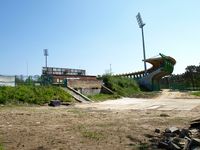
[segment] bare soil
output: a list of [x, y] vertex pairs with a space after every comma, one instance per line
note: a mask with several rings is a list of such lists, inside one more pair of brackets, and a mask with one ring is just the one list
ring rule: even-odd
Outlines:
[[[23, 106], [19, 107], [15, 106], [14, 107], [0, 106], [0, 146], [7, 150], [78, 150], [76, 149], [85, 150], [112, 150], [121, 150], [128, 149], [126, 150], [148, 149], [152, 149], [149, 139], [150, 135], [155, 135], [155, 127], [163, 130], [168, 127], [174, 126], [182, 128], [188, 127], [191, 120], [200, 118], [199, 114], [200, 110], [200, 99], [193, 99], [187, 94], [183, 97], [172, 93], [173, 97], [167, 96], [166, 95], [170, 94], [169, 91], [164, 91], [163, 95], [156, 99], [148, 99], [148, 101], [153, 101], [166, 102], [174, 99], [183, 102], [184, 106], [190, 101], [198, 101], [188, 109], [171, 109], [167, 110], [159, 109], [156, 107], [152, 107], [149, 109], [145, 107], [141, 107], [141, 109], [136, 109], [136, 107], [130, 107], [128, 109], [123, 105], [119, 103], [120, 100], [114, 100], [118, 105], [118, 109], [111, 109], [110, 107], [103, 108], [101, 104], [97, 103], [86, 104], [71, 106], [63, 106], [54, 108], [46, 106], [38, 107], [40, 106], [27, 107]], [[103, 106], [106, 106], [106, 102], [104, 102]], [[166, 105], [172, 105], [170, 103]]]

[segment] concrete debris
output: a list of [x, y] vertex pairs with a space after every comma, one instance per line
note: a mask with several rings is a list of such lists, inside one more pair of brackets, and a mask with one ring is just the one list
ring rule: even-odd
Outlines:
[[191, 121], [190, 128], [191, 129], [196, 129], [200, 130], [200, 119], [195, 120]]
[[160, 133], [160, 129], [155, 129], [155, 133]]
[[[200, 133], [199, 126], [194, 126], [197, 128], [194, 128], [193, 123], [195, 122], [192, 122], [190, 128], [188, 129], [182, 128], [184, 129], [178, 129], [180, 128], [174, 127], [166, 128], [164, 132], [161, 132], [160, 129], [155, 129], [155, 133], [157, 133], [156, 135], [152, 137], [149, 141], [152, 143], [152, 147], [154, 147], [154, 149], [158, 149], [173, 150], [200, 150]], [[200, 119], [199, 122], [200, 124]], [[196, 121], [195, 123], [197, 123]], [[192, 125], [192, 129], [191, 127]]]

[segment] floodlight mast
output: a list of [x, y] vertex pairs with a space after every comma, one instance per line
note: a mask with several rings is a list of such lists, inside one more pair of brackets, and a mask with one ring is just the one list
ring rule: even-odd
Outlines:
[[45, 62], [45, 66], [47, 69], [47, 59], [48, 53], [48, 49], [44, 49]]
[[145, 77], [147, 74], [146, 60], [145, 48], [144, 35], [143, 27], [145, 26], [145, 23], [143, 23], [140, 13], [139, 12], [136, 16], [137, 21], [139, 26], [140, 29], [141, 27], [142, 35], [143, 51], [144, 63], [144, 67], [145, 71]]

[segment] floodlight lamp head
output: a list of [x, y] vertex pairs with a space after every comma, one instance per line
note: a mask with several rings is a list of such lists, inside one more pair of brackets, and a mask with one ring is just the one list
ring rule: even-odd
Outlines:
[[48, 56], [48, 49], [44, 49], [44, 56]]
[[142, 27], [146, 24], [144, 23], [143, 22], [140, 14], [139, 12], [136, 16], [137, 21], [140, 28], [144, 28]]

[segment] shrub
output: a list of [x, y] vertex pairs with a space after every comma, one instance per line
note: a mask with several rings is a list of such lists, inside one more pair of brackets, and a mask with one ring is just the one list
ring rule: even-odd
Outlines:
[[60, 88], [59, 87], [47, 86], [34, 86], [20, 85], [22, 86], [12, 87], [0, 87], [0, 102], [1, 104], [12, 103], [20, 102], [22, 103], [39, 104], [43, 104], [47, 103], [51, 100], [53, 99], [57, 99], [63, 101], [68, 102], [72, 101], [72, 97], [66, 92]]

